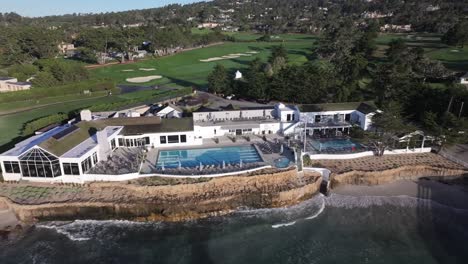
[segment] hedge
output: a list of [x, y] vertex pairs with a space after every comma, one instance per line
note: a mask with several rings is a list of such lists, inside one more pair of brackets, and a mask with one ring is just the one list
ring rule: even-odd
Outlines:
[[173, 90], [158, 94], [152, 97], [148, 98], [129, 99], [127, 100], [112, 103], [102, 104], [96, 105], [89, 108], [90, 110], [95, 112], [100, 111], [112, 111], [127, 108], [144, 104], [156, 103], [174, 98], [188, 95], [192, 93], [192, 88], [188, 87], [180, 89]]
[[32, 134], [36, 131], [49, 125], [57, 123], [61, 123], [69, 118], [68, 114], [60, 113], [48, 116], [43, 117], [29, 122], [25, 124], [23, 128], [22, 133], [23, 136], [27, 136]]

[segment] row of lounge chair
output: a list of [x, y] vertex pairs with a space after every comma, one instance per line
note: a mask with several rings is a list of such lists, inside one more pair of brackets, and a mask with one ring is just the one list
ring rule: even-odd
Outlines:
[[360, 148], [357, 148], [359, 147], [353, 148], [349, 147], [345, 147], [343, 148], [328, 148], [320, 150], [320, 153], [329, 154], [344, 154], [360, 152], [364, 149]]
[[156, 173], [160, 174], [175, 175], [185, 175], [189, 176], [196, 175], [202, 175], [219, 174], [232, 172], [241, 171], [252, 169], [260, 167], [264, 165], [263, 163], [244, 163], [241, 168], [239, 164], [226, 164], [225, 168], [222, 167], [222, 165], [205, 165], [201, 170], [199, 166], [187, 168], [188, 167], [176, 168], [166, 168], [163, 170], [159, 166], [156, 170]]
[[274, 143], [267, 141], [266, 142], [256, 143], [256, 145], [260, 150], [263, 154], [267, 154], [280, 153], [281, 149], [281, 143]]

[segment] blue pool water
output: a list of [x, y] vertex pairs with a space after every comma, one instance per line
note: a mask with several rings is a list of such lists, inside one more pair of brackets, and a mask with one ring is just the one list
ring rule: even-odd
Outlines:
[[353, 140], [347, 139], [324, 139], [320, 140], [312, 140], [311, 144], [315, 150], [320, 151], [330, 150], [330, 149], [342, 151], [355, 151], [363, 148], [364, 147], [360, 144], [352, 141]]
[[276, 160], [275, 161], [275, 166], [278, 168], [287, 168], [289, 165], [290, 161], [289, 159], [285, 157], [282, 157]]
[[239, 164], [241, 159], [243, 163], [263, 162], [257, 151], [253, 146], [249, 145], [250, 146], [238, 146], [214, 148], [197, 149], [175, 150], [165, 150], [159, 152], [159, 157], [157, 161], [157, 168], [161, 168], [164, 163], [164, 168], [177, 168], [179, 165], [179, 160], [182, 167], [195, 167], [200, 165], [200, 161], [204, 165], [213, 165], [217, 166], [222, 165], [223, 161], [227, 164]]

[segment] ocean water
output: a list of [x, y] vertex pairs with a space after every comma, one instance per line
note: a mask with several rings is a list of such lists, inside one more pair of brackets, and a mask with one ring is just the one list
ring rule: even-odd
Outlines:
[[99, 221], [85, 220], [70, 222], [52, 222], [42, 223], [17, 240], [0, 242], [0, 263], [182, 263], [208, 264], [213, 263], [416, 263], [468, 263], [468, 210], [453, 208], [427, 199], [404, 196], [382, 197], [357, 197], [332, 194], [329, 198], [319, 195], [301, 204], [290, 208], [251, 210], [245, 209], [228, 216], [181, 223], [138, 223], [126, 221]]

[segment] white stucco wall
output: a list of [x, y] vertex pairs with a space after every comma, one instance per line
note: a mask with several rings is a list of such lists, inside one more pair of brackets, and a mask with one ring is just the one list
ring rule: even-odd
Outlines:
[[254, 110], [234, 110], [226, 111], [204, 112], [197, 112], [193, 113], [193, 119], [195, 122], [200, 121], [216, 120], [217, 119], [225, 120], [229, 120], [237, 118], [249, 119], [256, 118], [270, 118], [270, 119], [274, 118], [274, 109], [258, 109]]

